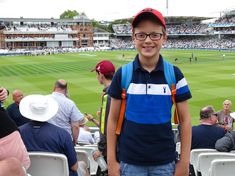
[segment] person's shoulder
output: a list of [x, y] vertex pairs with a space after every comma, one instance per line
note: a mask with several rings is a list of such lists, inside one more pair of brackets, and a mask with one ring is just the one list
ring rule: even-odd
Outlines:
[[7, 110], [12, 109], [16, 107], [16, 103], [11, 103], [11, 105], [10, 103], [6, 109]]

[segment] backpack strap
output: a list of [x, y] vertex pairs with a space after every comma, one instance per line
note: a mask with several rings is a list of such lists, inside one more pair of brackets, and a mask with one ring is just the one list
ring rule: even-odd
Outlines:
[[121, 70], [122, 68], [121, 82], [121, 86], [123, 90], [124, 88], [127, 92], [127, 90], [130, 84], [132, 79], [133, 69], [133, 62], [130, 62], [128, 63], [123, 66], [122, 66]]
[[171, 91], [171, 93], [172, 103], [173, 103], [175, 107], [174, 112], [174, 122], [175, 124], [179, 124], [178, 112], [177, 110], [175, 98], [176, 94], [176, 81], [174, 69], [174, 66], [170, 63], [164, 59], [163, 58], [164, 72], [165, 78]]
[[119, 135], [120, 135], [121, 130], [125, 114], [126, 106], [126, 93], [128, 88], [130, 84], [132, 79], [133, 69], [133, 62], [131, 62], [127, 64], [123, 66], [122, 65], [121, 72], [121, 82], [122, 92], [121, 96], [122, 98], [121, 102], [121, 106], [118, 120], [116, 130], [116, 134]]

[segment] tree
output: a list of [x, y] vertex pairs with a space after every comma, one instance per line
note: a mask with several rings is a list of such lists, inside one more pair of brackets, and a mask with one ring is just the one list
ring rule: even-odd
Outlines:
[[60, 16], [60, 19], [74, 19], [72, 18], [79, 15], [79, 13], [75, 10], [68, 10], [64, 11]]

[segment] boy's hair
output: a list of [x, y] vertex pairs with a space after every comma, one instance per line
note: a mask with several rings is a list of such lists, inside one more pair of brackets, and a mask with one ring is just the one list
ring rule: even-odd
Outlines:
[[[112, 80], [113, 77], [115, 72], [109, 72], [105, 74], [104, 73], [104, 77], [108, 80]], [[99, 74], [101, 73], [99, 71], [95, 71]]]

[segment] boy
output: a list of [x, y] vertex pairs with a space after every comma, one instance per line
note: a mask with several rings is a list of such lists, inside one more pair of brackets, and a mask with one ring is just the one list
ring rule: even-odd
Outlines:
[[[174, 66], [174, 70], [176, 81], [176, 102], [181, 128], [180, 132], [181, 136], [181, 158], [175, 166], [175, 161], [176, 157], [174, 140], [171, 123], [171, 108], [172, 104], [171, 97], [171, 92], [164, 75], [163, 58], [160, 54], [160, 50], [167, 38], [166, 31], [166, 25], [162, 14], [156, 10], [150, 8], [146, 8], [138, 13], [134, 18], [132, 24], [132, 37], [138, 53], [133, 63], [133, 73], [131, 82], [127, 90], [127, 94], [125, 118], [117, 144], [117, 136], [115, 132], [119, 115], [121, 103], [121, 80], [122, 74], [120, 69], [116, 72], [108, 92], [111, 97], [111, 105], [108, 119], [107, 138], [108, 151], [107, 155], [109, 175], [125, 175], [129, 176], [140, 175], [151, 175], [184, 176], [188, 175], [189, 171], [189, 163], [191, 139], [191, 126], [187, 100], [191, 98], [191, 94], [184, 76], [178, 68]], [[118, 157], [120, 164], [117, 161], [116, 153], [117, 147], [118, 143]]]

